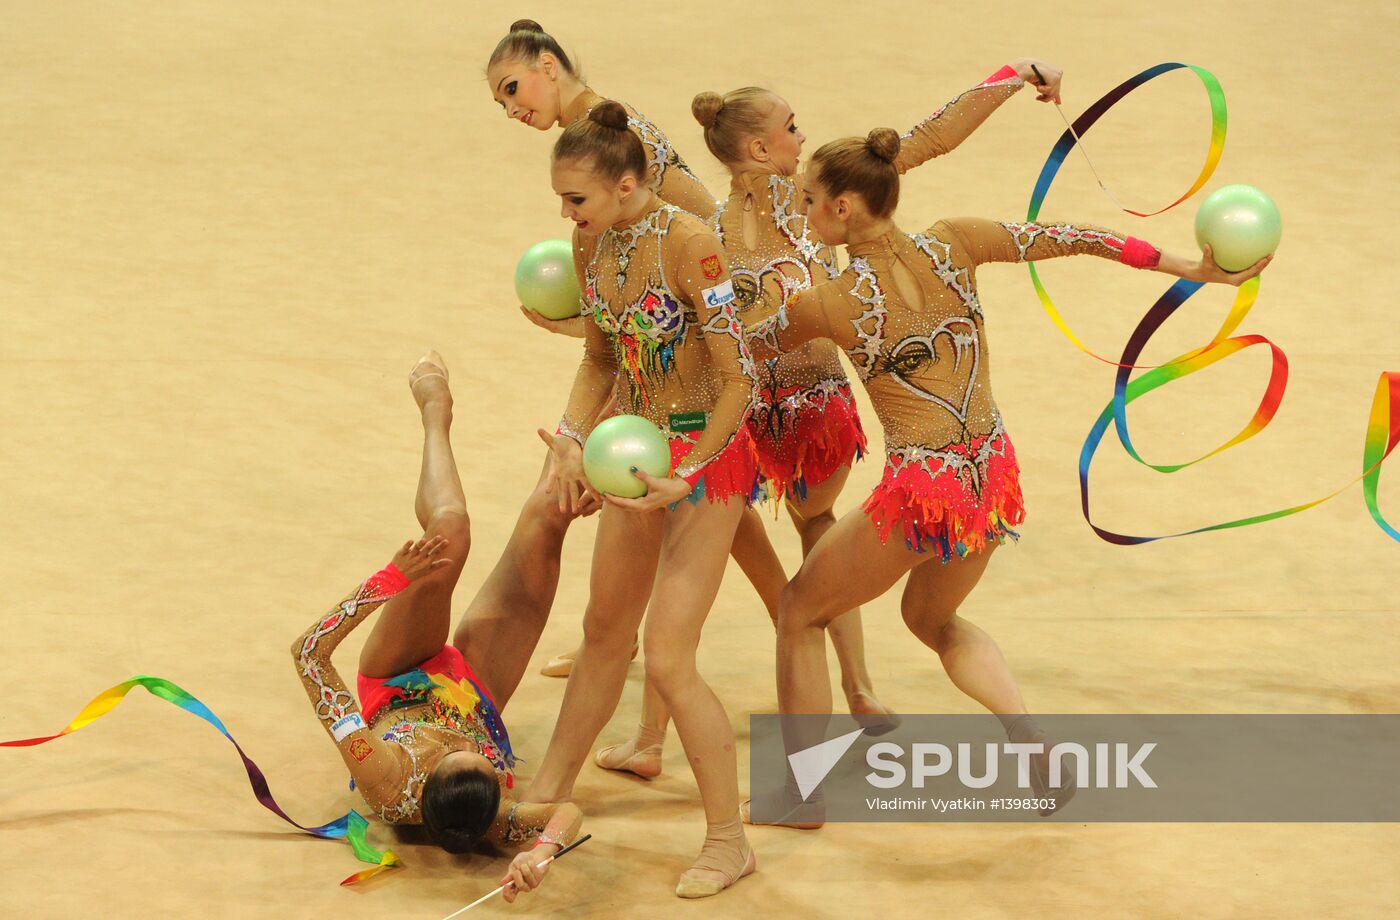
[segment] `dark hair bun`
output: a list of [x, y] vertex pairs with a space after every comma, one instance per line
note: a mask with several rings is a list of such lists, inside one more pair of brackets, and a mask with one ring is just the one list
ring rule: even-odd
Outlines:
[[894, 129], [888, 128], [875, 128], [870, 131], [866, 139], [866, 144], [871, 153], [879, 159], [892, 164], [898, 155], [901, 144], [900, 137]]
[[530, 19], [519, 19], [511, 24], [509, 31], [514, 32], [518, 31], [525, 32], [533, 32], [544, 33], [545, 31], [539, 23]]
[[703, 128], [708, 129], [714, 125], [718, 115], [724, 104], [722, 97], [718, 94], [713, 92], [703, 92], [696, 95], [693, 99], [691, 109], [693, 115]]
[[592, 107], [588, 115], [590, 120], [605, 127], [617, 130], [627, 130], [629, 116], [624, 106], [619, 102], [611, 100], [606, 100]]

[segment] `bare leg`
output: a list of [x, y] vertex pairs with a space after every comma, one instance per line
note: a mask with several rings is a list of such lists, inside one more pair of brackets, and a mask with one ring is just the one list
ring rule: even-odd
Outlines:
[[[731, 550], [731, 555], [754, 587], [770, 617], [776, 622], [778, 598], [787, 578], [781, 562], [772, 546], [762, 520], [756, 511], [750, 507], [741, 520]], [[660, 699], [650, 692], [644, 699], [642, 724], [664, 735], [669, 718], [664, 710], [656, 709]], [[567, 677], [576, 654], [575, 650], [554, 656], [540, 671], [547, 676]]]
[[960, 606], [982, 577], [996, 546], [992, 544], [982, 552], [942, 564], [936, 561], [919, 567], [910, 576], [903, 595], [901, 607], [904, 620], [911, 632], [940, 656], [944, 669], [956, 687], [995, 714], [1011, 716], [1024, 715], [1026, 710], [1020, 690], [998, 645], [987, 633], [957, 613]]
[[643, 639], [647, 676], [670, 709], [699, 787], [707, 823], [707, 835], [699, 859], [682, 877], [676, 892], [683, 897], [702, 897], [714, 894], [753, 870], [753, 856], [738, 819], [737, 765], [732, 729], [722, 704], [697, 671], [696, 656], [701, 630], [723, 578], [726, 554], [745, 506], [734, 500], [730, 503], [683, 505], [668, 513], [658, 571]]
[[778, 635], [778, 676], [780, 711], [787, 713], [831, 713], [830, 681], [825, 664], [823, 630], [834, 618], [884, 593], [904, 574], [929, 557], [910, 551], [899, 538], [882, 543], [874, 525], [861, 510], [852, 510], [831, 526], [812, 548], [799, 571], [782, 594]]
[[535, 488], [525, 502], [503, 554], [462, 617], [453, 640], [491, 692], [503, 710], [518, 685], [549, 616], [558, 585], [562, 545], [573, 516], [559, 511], [555, 498], [545, 493], [548, 457]]
[[424, 424], [423, 456], [414, 508], [427, 536], [442, 535], [450, 541], [443, 553], [452, 563], [414, 582], [384, 606], [360, 655], [359, 672], [372, 677], [392, 677], [411, 669], [443, 649], [450, 627], [452, 594], [470, 549], [470, 529], [465, 499], [450, 445], [452, 401], [443, 360], [436, 352], [428, 352], [415, 368], [409, 382]]
[[[642, 712], [637, 732], [630, 740], [602, 748], [595, 755], [595, 762], [602, 768], [628, 772], [650, 779], [660, 774], [663, 748], [670, 713], [662, 697], [648, 680], [643, 687]], [[768, 537], [763, 521], [754, 509], [748, 507], [741, 517], [729, 552], [758, 593], [771, 619], [776, 622], [778, 601], [787, 578], [780, 561]]]
[[[991, 711], [1000, 719], [1011, 741], [1045, 744], [1047, 751], [1051, 745], [1044, 732], [1027, 713], [1022, 694], [1000, 648], [990, 635], [958, 614], [960, 606], [982, 577], [996, 544], [978, 554], [942, 565], [935, 562], [920, 566], [911, 574], [902, 599], [902, 613], [906, 624], [919, 639], [939, 654], [943, 667], [955, 686]], [[1065, 805], [1075, 793], [1073, 777], [1065, 777], [1058, 788], [1049, 785], [1049, 755], [1032, 755], [1031, 782], [1037, 798], [1055, 798], [1056, 805], [1039, 810], [1042, 815], [1049, 815]]]
[[[594, 552], [589, 601], [584, 617], [584, 639], [566, 689], [549, 747], [524, 800], [535, 802], [566, 801], [572, 796], [574, 782], [591, 745], [614, 711], [624, 686], [631, 647], [653, 586], [664, 521], [661, 511], [641, 515], [608, 504], [602, 508]], [[619, 575], [619, 563], [626, 560], [626, 575]]]
[[737, 526], [730, 553], [759, 596], [770, 618], [776, 622], [779, 599], [788, 579], [781, 562], [769, 539], [765, 526], [758, 512], [752, 508], [746, 508]]
[[[781, 598], [778, 632], [778, 689], [781, 714], [830, 714], [832, 701], [830, 680], [826, 665], [824, 628], [836, 617], [883, 594], [907, 572], [928, 558], [911, 550], [898, 538], [882, 543], [874, 524], [858, 508], [841, 517], [816, 543]], [[784, 726], [784, 742], [792, 751], [823, 741], [819, 725], [807, 722]], [[821, 823], [807, 816], [793, 821], [776, 822], [801, 827], [817, 827]], [[773, 809], [780, 814], [792, 810], [801, 798]]]
[[[838, 616], [829, 624], [828, 631], [840, 664], [842, 687], [851, 714], [888, 718], [893, 714], [876, 697], [865, 659], [861, 610], [857, 607]], [[804, 560], [818, 541], [836, 522], [832, 508], [852, 469], [848, 463], [821, 483], [808, 489], [806, 499], [799, 504], [787, 503], [788, 511], [801, 540]], [[893, 727], [897, 722], [889, 721], [886, 727]]]

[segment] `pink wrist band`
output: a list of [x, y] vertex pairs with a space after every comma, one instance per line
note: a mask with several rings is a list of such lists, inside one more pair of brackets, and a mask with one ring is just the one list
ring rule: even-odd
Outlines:
[[983, 85], [996, 83], [1015, 78], [1019, 80], [1019, 75], [1017, 71], [1009, 65], [1005, 65], [985, 80]]
[[396, 565], [391, 563], [367, 580], [367, 584], [373, 588], [375, 594], [381, 596], [395, 594], [409, 586], [410, 581]]
[[1128, 237], [1125, 241], [1121, 251], [1120, 259], [1122, 263], [1134, 268], [1143, 269], [1154, 268], [1158, 266], [1161, 254], [1156, 247], [1144, 240], [1134, 237]]

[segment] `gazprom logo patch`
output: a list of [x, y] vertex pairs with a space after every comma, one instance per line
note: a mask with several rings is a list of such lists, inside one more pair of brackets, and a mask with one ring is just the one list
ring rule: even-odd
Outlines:
[[356, 731], [366, 727], [360, 713], [351, 713], [336, 721], [332, 726], [332, 735], [334, 740], [337, 744], [346, 737]]
[[704, 290], [702, 294], [707, 306], [717, 309], [734, 301], [735, 294], [732, 280], [727, 280], [721, 284]]

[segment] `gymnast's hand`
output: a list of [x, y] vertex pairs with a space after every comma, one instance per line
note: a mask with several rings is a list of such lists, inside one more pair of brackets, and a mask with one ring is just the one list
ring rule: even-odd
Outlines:
[[[1172, 260], [1182, 262], [1181, 271], [1171, 272], [1185, 279], [1199, 282], [1228, 284], [1237, 286], [1259, 275], [1272, 261], [1272, 254], [1261, 259], [1245, 270], [1238, 272], [1228, 272], [1215, 262], [1211, 248], [1208, 244], [1204, 249], [1200, 260], [1196, 262], [1176, 257]], [[1167, 261], [1164, 254], [1163, 262]]]
[[[513, 902], [517, 894], [532, 890], [540, 885], [551, 864], [547, 859], [559, 851], [559, 845], [546, 843], [538, 845], [530, 851], [517, 854], [513, 860], [507, 875], [502, 879], [501, 884], [505, 886], [502, 896], [507, 903]], [[545, 863], [542, 868], [538, 863]]]
[[632, 511], [645, 512], [667, 507], [683, 500], [691, 493], [691, 487], [685, 479], [677, 477], [658, 478], [640, 470], [634, 470], [633, 475], [647, 485], [647, 494], [639, 498], [622, 498], [611, 494], [604, 496], [607, 502]]
[[1061, 86], [1063, 73], [1060, 68], [1037, 59], [1022, 58], [1015, 61], [1011, 65], [1022, 79], [1034, 86], [1038, 92], [1037, 101], [1061, 103]]
[[549, 319], [536, 312], [521, 305], [520, 310], [532, 323], [549, 332], [575, 338], [585, 338], [585, 319], [581, 315], [565, 319], [557, 320]]
[[412, 582], [434, 570], [452, 564], [452, 560], [438, 555], [449, 544], [447, 538], [440, 535], [429, 537], [425, 535], [417, 541], [408, 541], [398, 550], [391, 562]]
[[538, 436], [550, 447], [551, 459], [546, 494], [556, 494], [560, 512], [578, 515], [590, 514], [596, 507], [601, 498], [584, 475], [582, 463], [582, 449], [578, 442], [567, 436], [553, 434], [543, 429], [537, 429]]

